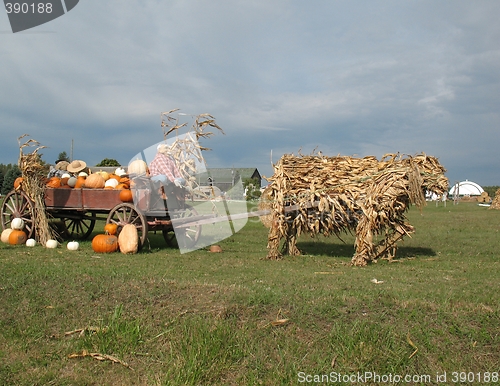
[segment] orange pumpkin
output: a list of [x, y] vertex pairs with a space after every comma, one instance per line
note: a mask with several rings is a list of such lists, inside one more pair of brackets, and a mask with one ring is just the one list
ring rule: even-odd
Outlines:
[[126, 202], [133, 202], [133, 195], [131, 190], [129, 189], [122, 189], [120, 192], [119, 197], [121, 201]]
[[118, 225], [114, 223], [109, 223], [104, 226], [104, 230], [107, 234], [112, 235], [116, 235], [118, 227]]
[[119, 183], [121, 178], [121, 177], [115, 174], [110, 174], [109, 177], [109, 179], [114, 179], [118, 181]]
[[129, 187], [128, 185], [122, 184], [121, 183], [119, 184], [115, 187], [115, 189], [120, 190], [124, 189], [128, 189]]
[[16, 189], [17, 190], [20, 186], [23, 180], [23, 177], [17, 177], [14, 182], [14, 189]]
[[9, 244], [14, 245], [26, 244], [27, 236], [25, 232], [21, 230], [13, 229], [9, 236]]
[[119, 183], [125, 185], [128, 189], [130, 186], [130, 181], [129, 177], [122, 177], [121, 179], [120, 177]]
[[47, 187], [54, 188], [59, 188], [61, 185], [61, 178], [57, 177], [51, 177], [46, 184]]
[[118, 249], [118, 240], [116, 235], [99, 234], [94, 237], [92, 241], [92, 248], [94, 252], [101, 253], [105, 253], [116, 252]]
[[61, 186], [66, 185], [67, 185], [69, 178], [70, 177], [63, 177], [65, 178], [61, 178], [60, 183]]
[[75, 188], [82, 188], [85, 184], [86, 177], [84, 176], [79, 176], [77, 179], [76, 183], [74, 187]]

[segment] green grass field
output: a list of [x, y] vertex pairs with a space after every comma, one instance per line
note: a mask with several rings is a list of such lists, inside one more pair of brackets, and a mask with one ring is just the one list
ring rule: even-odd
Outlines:
[[417, 233], [400, 244], [395, 262], [380, 261], [362, 269], [348, 265], [354, 251], [352, 236], [346, 235], [344, 244], [336, 238], [301, 238], [298, 245], [305, 254], [277, 261], [266, 260], [267, 229], [253, 219], [238, 233], [220, 243], [225, 252], [214, 255], [205, 249], [182, 255], [176, 250], [167, 248], [160, 235], [150, 234], [150, 247], [135, 255], [93, 253], [89, 241], [81, 243], [80, 251], [70, 252], [64, 246], [54, 250], [0, 244], [0, 385], [275, 385], [335, 383], [354, 384], [404, 384], [404, 376], [414, 384], [436, 384], [446, 376], [446, 384], [495, 384], [500, 370], [500, 252], [500, 212], [471, 204], [448, 204], [447, 208], [430, 204], [421, 212], [414, 208], [407, 214]]

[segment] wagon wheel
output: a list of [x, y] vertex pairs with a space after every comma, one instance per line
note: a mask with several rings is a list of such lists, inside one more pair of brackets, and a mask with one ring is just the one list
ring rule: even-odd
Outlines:
[[[202, 225], [194, 225], [184, 228], [177, 228], [177, 232], [185, 232], [184, 236], [185, 244], [185, 248], [190, 248], [194, 246], [197, 242], [201, 234]], [[175, 248], [179, 248], [178, 242], [173, 228], [169, 229], [166, 229], [162, 231], [165, 240], [168, 246]], [[192, 206], [186, 205], [184, 210], [173, 216], [176, 219], [183, 218], [181, 219], [197, 216], [198, 212]]]
[[34, 222], [34, 203], [23, 191], [12, 191], [8, 193], [3, 202], [0, 211], [1, 215], [2, 229], [10, 228], [11, 221], [15, 218], [20, 218], [24, 221], [25, 225], [24, 229], [28, 238], [33, 238], [35, 233]]
[[64, 231], [62, 235], [65, 239], [80, 240], [85, 240], [92, 234], [96, 221], [94, 217], [96, 213], [91, 213], [89, 217], [85, 212], [84, 214], [72, 217], [65, 217], [61, 218], [64, 225]]
[[129, 203], [123, 203], [119, 204], [112, 209], [109, 214], [106, 221], [107, 224], [112, 223], [117, 225], [118, 229], [117, 234], [119, 234], [124, 225], [133, 224], [136, 228], [138, 233], [139, 241], [139, 251], [145, 243], [147, 238], [148, 230], [148, 225], [145, 217], [141, 212], [137, 210], [133, 204]]

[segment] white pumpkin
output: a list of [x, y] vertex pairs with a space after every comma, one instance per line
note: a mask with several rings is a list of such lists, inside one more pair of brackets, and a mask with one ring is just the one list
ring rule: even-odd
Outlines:
[[59, 243], [57, 242], [59, 241], [52, 239], [48, 239], [46, 243], [46, 247], [52, 249], [57, 248]]
[[12, 229], [21, 230], [24, 228], [24, 222], [21, 218], [15, 217], [17, 218], [12, 219], [11, 223], [11, 227]]
[[126, 174], [126, 173], [125, 169], [124, 169], [120, 167], [115, 170], [114, 174], [118, 176], [122, 176]]
[[5, 243], [9, 244], [9, 237], [11, 233], [13, 230], [12, 228], [8, 228], [3, 231], [2, 230], [1, 237], [1, 241]]
[[77, 175], [79, 176], [88, 177], [88, 174], [85, 172], [81, 172]]
[[67, 179], [71, 178], [71, 175], [69, 173], [65, 173], [61, 175], [61, 179], [64, 178], [69, 178]]
[[75, 251], [79, 249], [79, 243], [76, 241], [71, 241], [67, 243], [67, 249], [73, 251]]
[[32, 238], [28, 239], [26, 242], [26, 246], [29, 247], [34, 247], [36, 244], [36, 240]]
[[117, 179], [113, 178], [106, 180], [105, 185], [105, 187], [109, 186], [115, 188], [119, 183]]
[[74, 187], [75, 187], [77, 180], [77, 178], [73, 176], [69, 178], [67, 182], [67, 185], [73, 188]]
[[146, 162], [138, 159], [133, 161], [128, 165], [128, 174], [131, 175], [141, 176], [142, 175], [147, 175], [148, 171], [148, 166]]

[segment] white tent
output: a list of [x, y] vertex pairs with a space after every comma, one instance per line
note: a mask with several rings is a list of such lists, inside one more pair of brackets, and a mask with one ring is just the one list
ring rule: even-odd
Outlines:
[[480, 196], [483, 192], [484, 191], [482, 187], [476, 183], [466, 180], [465, 181], [459, 182], [459, 183], [452, 186], [449, 192], [450, 197], [451, 196], [455, 196], [455, 191], [457, 188], [457, 194], [460, 196]]

